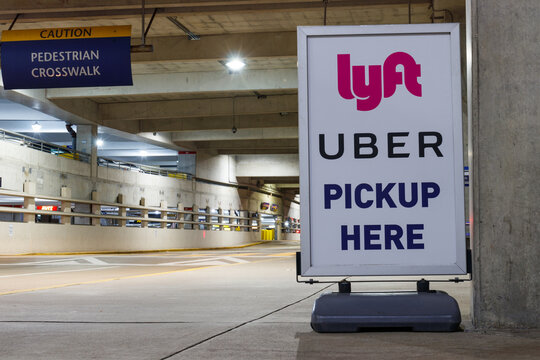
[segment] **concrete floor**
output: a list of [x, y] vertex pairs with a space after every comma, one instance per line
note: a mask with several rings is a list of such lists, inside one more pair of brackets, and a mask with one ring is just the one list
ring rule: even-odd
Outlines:
[[[540, 331], [476, 331], [470, 327], [470, 284], [433, 284], [433, 288], [445, 290], [459, 301], [466, 331], [454, 333], [372, 332], [348, 334], [319, 334], [312, 331], [309, 323], [313, 302], [321, 291], [335, 291], [337, 286], [296, 284], [295, 279], [294, 253], [298, 248], [298, 242], [272, 242], [264, 245], [234, 250], [118, 255], [96, 255], [0, 257], [0, 359], [358, 359], [417, 359], [429, 357], [439, 359], [540, 359]], [[353, 291], [412, 290], [415, 284], [367, 284], [353, 284]]]

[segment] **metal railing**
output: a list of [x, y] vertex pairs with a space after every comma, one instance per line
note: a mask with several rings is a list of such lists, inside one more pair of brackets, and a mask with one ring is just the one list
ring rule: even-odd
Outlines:
[[82, 153], [73, 152], [72, 150], [65, 147], [42, 141], [42, 140], [31, 137], [2, 129], [0, 129], [0, 140], [5, 141], [36, 150], [67, 158], [89, 163], [90, 159], [90, 155]]
[[[126, 162], [98, 156], [97, 161], [99, 166], [154, 175], [169, 177], [187, 180], [194, 180], [198, 182], [241, 189], [248, 189], [252, 191], [274, 196], [280, 198], [284, 197], [277, 192], [268, 190], [261, 189], [260, 187], [249, 184], [239, 184], [225, 183], [193, 176], [193, 175], [158, 167]], [[19, 144], [35, 150], [41, 151], [69, 159], [90, 163], [91, 155], [85, 153], [73, 151], [66, 147], [60, 146], [31, 137], [6, 130], [0, 128], [0, 140], [4, 140], [10, 142]], [[293, 199], [288, 199], [294, 203], [299, 204], [299, 202]]]
[[[90, 163], [91, 155], [80, 151], [74, 151], [66, 147], [57, 145], [43, 141], [39, 139], [2, 129], [0, 129], [0, 139], [36, 150], [66, 158], [87, 163]], [[171, 177], [188, 180], [192, 178], [191, 174], [184, 173], [176, 171], [153, 166], [131, 163], [102, 157], [98, 157], [98, 166], [112, 168], [129, 171], [133, 171], [147, 174]]]
[[[20, 198], [24, 198], [22, 207], [12, 207], [0, 204], [0, 213], [23, 214], [22, 221], [26, 223], [36, 222], [36, 215], [46, 215], [60, 217], [60, 224], [71, 224], [71, 218], [86, 218], [92, 221], [88, 224], [73, 224], [74, 225], [92, 225], [107, 226], [103, 224], [102, 219], [110, 219], [114, 221], [108, 226], [126, 226], [130, 223], [135, 226], [146, 227], [151, 223], [159, 223], [162, 228], [170, 227], [178, 229], [180, 224], [185, 229], [196, 229], [202, 226], [206, 230], [253, 231], [261, 231], [261, 220], [257, 217], [248, 217], [220, 214], [198, 211], [191, 211], [175, 208], [145, 206], [116, 203], [40, 195], [4, 190], [0, 190], [0, 196], [9, 198], [13, 198], [13, 203], [20, 203]], [[36, 200], [40, 201], [44, 200], [55, 201], [61, 204], [58, 211], [40, 210], [36, 209]], [[72, 211], [76, 204], [84, 204], [89, 205], [89, 213]], [[128, 216], [128, 211], [138, 211], [143, 216]], [[158, 213], [159, 218], [149, 217], [149, 212]], [[114, 209], [117, 215], [103, 209]], [[208, 221], [212, 218], [218, 218], [217, 222]], [[205, 221], [198, 221], [201, 217]]]

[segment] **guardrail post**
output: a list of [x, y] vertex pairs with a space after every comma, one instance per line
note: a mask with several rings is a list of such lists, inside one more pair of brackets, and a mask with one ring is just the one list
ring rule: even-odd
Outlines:
[[[161, 219], [167, 220], [168, 214], [167, 210], [166, 212], [167, 206], [167, 202], [164, 200], [163, 199], [160, 203], [160, 208], [165, 209], [165, 212], [163, 209], [161, 212]], [[161, 222], [160, 224], [160, 228], [165, 228], [167, 227], [167, 223], [165, 222]]]
[[[119, 212], [118, 210], [119, 216], [126, 217], [127, 215], [127, 208], [123, 206], [120, 206], [120, 205], [125, 203], [124, 195], [120, 193], [117, 197], [117, 202], [119, 205]], [[123, 227], [126, 226], [126, 220], [121, 219], [123, 220], [118, 220], [119, 226]]]
[[[224, 218], [222, 217], [218, 217], [219, 229], [221, 231], [225, 230], [224, 229], [223, 222], [224, 224]], [[218, 211], [218, 215], [223, 215], [223, 210], [222, 208], [218, 208], [217, 211]]]
[[[184, 214], [182, 213], [177, 212], [176, 215], [175, 219], [178, 220], [184, 220]], [[183, 211], [183, 205], [182, 203], [178, 203], [177, 206], [177, 210], [179, 211]], [[181, 229], [179, 228], [183, 228], [183, 224], [177, 223], [176, 224], [176, 228]]]
[[261, 213], [257, 213], [257, 218], [256, 223], [258, 233], [259, 232], [261, 232], [262, 228], [262, 217]]
[[275, 236], [275, 240], [281, 240], [282, 224], [283, 221], [281, 216], [278, 216], [275, 223], [275, 232], [276, 230]]
[[[91, 207], [91, 213], [94, 215], [101, 215], [101, 205], [97, 204], [92, 204]], [[96, 191], [92, 191], [91, 194], [91, 200], [94, 201], [100, 201], [99, 193]], [[91, 218], [91, 223], [93, 226], [97, 226], [101, 224], [100, 218]]]
[[[141, 212], [141, 217], [147, 219], [149, 218], [147, 209], [142, 209]], [[139, 204], [142, 206], [146, 206], [146, 200], [143, 196], [140, 200]], [[148, 221], [143, 221], [145, 220], [141, 221], [141, 228], [145, 228], [148, 227]]]
[[[71, 199], [72, 193], [71, 188], [62, 185], [61, 190], [61, 195], [59, 195], [63, 198]], [[71, 201], [61, 201], [61, 209], [62, 213], [71, 213]], [[60, 224], [71, 224], [71, 217], [69, 216], [61, 216], [60, 220]]]
[[[210, 207], [208, 206], [206, 206], [205, 211], [205, 223], [210, 223], [211, 221]], [[212, 225], [206, 225], [208, 224], [204, 225], [204, 229], [209, 230], [213, 229], [212, 228]]]
[[[198, 216], [198, 206], [194, 203], [192, 206], [192, 212], [195, 214], [191, 214], [191, 219], [193, 222], [197, 222], [199, 221]], [[191, 229], [195, 230], [196, 228], [197, 230], [199, 229], [199, 225], [194, 223], [193, 225], [192, 223]]]
[[[241, 223], [238, 220], [238, 219], [229, 218], [229, 223], [231, 226], [231, 231], [236, 231], [237, 229], [239, 230], [242, 229], [237, 226]], [[229, 211], [229, 216], [236, 216], [234, 209], [230, 208]]]
[[248, 230], [246, 231], [253, 231], [252, 226], [252, 218], [251, 213], [248, 209], [247, 214], [247, 220], [244, 220], [244, 224], [247, 225], [249, 226], [245, 228]]
[[[23, 191], [26, 193], [34, 195], [36, 192], [36, 184], [32, 182], [28, 181], [23, 184]], [[30, 210], [34, 210], [36, 209], [35, 202], [35, 197], [25, 197], [24, 200], [23, 205], [25, 209]], [[34, 214], [23, 214], [23, 222], [27, 223], [31, 223], [35, 222], [36, 215]]]

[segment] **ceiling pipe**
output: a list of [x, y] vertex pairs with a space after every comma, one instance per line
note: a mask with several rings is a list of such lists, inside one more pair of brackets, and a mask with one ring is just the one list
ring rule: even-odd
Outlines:
[[73, 130], [72, 125], [73, 124], [66, 123], [65, 128], [66, 126], [66, 129], [71, 136], [72, 138], [72, 151], [75, 152], [76, 150], [76, 141], [77, 135], [75, 131]]
[[168, 16], [167, 15], [167, 19], [184, 32], [188, 36], [189, 40], [200, 40], [200, 36], [195, 34], [186, 27], [181, 23], [178, 21], [176, 17]]
[[8, 30], [12, 30], [14, 26], [20, 15], [21, 14], [17, 13], [11, 24], [8, 29]]

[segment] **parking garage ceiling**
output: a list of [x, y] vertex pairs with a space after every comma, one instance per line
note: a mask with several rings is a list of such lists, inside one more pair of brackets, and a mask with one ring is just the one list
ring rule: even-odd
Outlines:
[[[47, 89], [44, 95], [45, 101], [59, 112], [72, 116], [71, 123], [93, 123], [147, 138], [168, 148], [213, 151], [219, 154], [298, 154], [298, 127], [296, 37], [296, 26], [323, 25], [325, 18], [328, 25], [400, 24], [450, 21], [447, 15], [461, 11], [463, 1], [435, 1], [435, 12], [431, 0], [281, 0], [233, 0], [223, 1], [197, 0], [145, 0], [145, 26], [148, 30], [145, 42], [153, 46], [153, 52], [132, 53], [133, 86], [63, 89]], [[132, 45], [142, 44], [142, 0], [50, 0], [46, 1], [24, 0], [2, 0], [0, 7], [0, 30], [6, 30], [15, 21], [12, 29], [121, 25], [132, 25]], [[241, 57], [247, 63], [242, 72], [232, 73], [222, 64], [232, 56]]]

